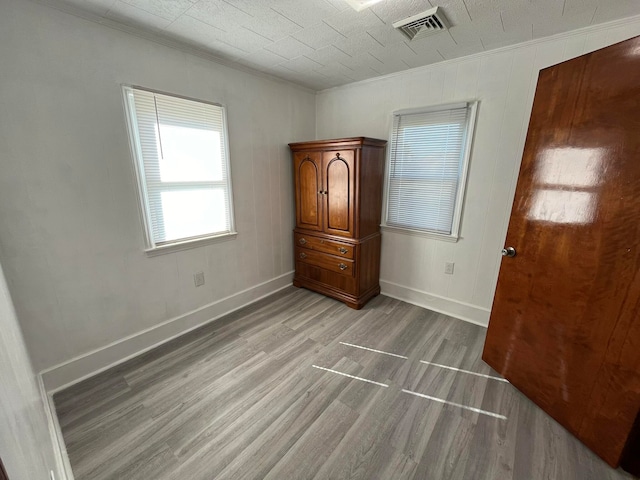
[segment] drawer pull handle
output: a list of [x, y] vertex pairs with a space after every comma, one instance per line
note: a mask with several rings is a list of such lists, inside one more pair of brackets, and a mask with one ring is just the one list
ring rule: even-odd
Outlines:
[[301, 245], [305, 245], [307, 243], [306, 239], [302, 238], [299, 239], [299, 244]]
[[339, 266], [340, 270], [344, 271], [345, 270], [349, 267], [343, 263], [340, 263]]
[[340, 253], [344, 254], [348, 253], [348, 249], [344, 248], [345, 247], [341, 247], [338, 249]]
[[304, 259], [308, 256], [303, 252], [301, 253], [299, 254], [301, 255], [299, 255], [301, 259]]

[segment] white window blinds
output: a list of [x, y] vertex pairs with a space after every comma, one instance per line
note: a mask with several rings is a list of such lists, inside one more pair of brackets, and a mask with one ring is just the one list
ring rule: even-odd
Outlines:
[[457, 236], [464, 180], [469, 151], [470, 127], [476, 103], [455, 105], [447, 108], [429, 111], [394, 114], [387, 184], [387, 201], [385, 222], [387, 226], [451, 236]]
[[153, 248], [173, 243], [233, 233], [232, 201], [224, 107], [125, 86], [130, 129], [135, 157], [142, 202], [147, 225], [148, 248]]

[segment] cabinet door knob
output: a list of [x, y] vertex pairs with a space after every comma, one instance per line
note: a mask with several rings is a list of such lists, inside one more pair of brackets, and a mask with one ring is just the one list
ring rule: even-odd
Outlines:
[[305, 245], [307, 243], [306, 239], [302, 238], [299, 239], [299, 244], [301, 245]]
[[340, 270], [344, 271], [345, 270], [349, 267], [343, 263], [340, 263], [339, 266]]
[[344, 248], [345, 247], [341, 247], [338, 249], [340, 253], [344, 254], [348, 253], [348, 249]]
[[304, 259], [308, 256], [303, 252], [301, 253], [299, 254], [301, 255], [299, 255], [301, 259]]

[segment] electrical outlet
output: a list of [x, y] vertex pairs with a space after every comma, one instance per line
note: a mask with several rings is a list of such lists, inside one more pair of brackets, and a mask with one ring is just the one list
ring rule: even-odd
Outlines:
[[205, 281], [204, 272], [198, 272], [194, 274], [194, 283], [196, 287], [197, 287], [201, 286], [205, 284]]
[[444, 273], [452, 275], [454, 272], [454, 265], [456, 265], [452, 262], [446, 262], [445, 265], [445, 269]]

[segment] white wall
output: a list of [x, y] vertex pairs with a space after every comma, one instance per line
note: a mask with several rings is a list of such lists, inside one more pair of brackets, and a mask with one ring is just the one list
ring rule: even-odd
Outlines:
[[9, 293], [3, 272], [0, 265], [0, 455], [11, 480], [48, 480], [50, 469], [57, 473], [57, 478], [63, 478], [57, 468], [54, 453], [54, 447], [49, 431], [43, 403], [36, 380], [36, 375], [31, 366]]
[[[480, 101], [462, 221], [461, 240], [455, 243], [385, 232], [383, 238], [381, 276], [382, 291], [387, 294], [482, 324], [487, 324], [498, 274], [502, 244], [505, 237], [539, 69], [640, 34], [640, 17], [589, 28], [566, 35], [452, 61], [431, 67], [425, 67], [375, 80], [362, 82], [321, 92], [317, 98], [317, 139], [347, 136], [368, 136], [388, 139], [392, 112], [396, 110], [473, 99]], [[453, 276], [444, 274], [444, 262], [455, 262], [455, 272]]]
[[[293, 217], [292, 178], [287, 142], [312, 139], [315, 134], [315, 94], [290, 84], [237, 70], [25, 0], [2, 0], [0, 14], [0, 256], [35, 369], [41, 370], [72, 360], [49, 374], [59, 378], [44, 377], [52, 388], [89, 373], [290, 283]], [[238, 239], [150, 258], [143, 253], [143, 238], [124, 116], [121, 83], [132, 84], [225, 104], [228, 109], [231, 164]], [[207, 284], [195, 289], [192, 275], [202, 270]]]

